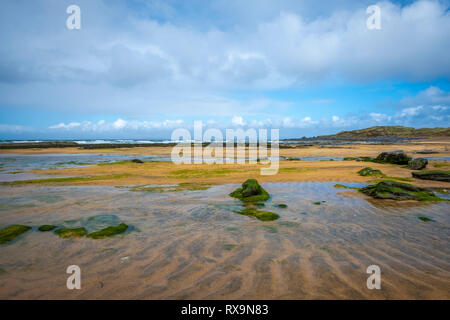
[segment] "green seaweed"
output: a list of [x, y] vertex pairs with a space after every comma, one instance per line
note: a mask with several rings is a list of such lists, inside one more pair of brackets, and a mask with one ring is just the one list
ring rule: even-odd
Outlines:
[[417, 218], [424, 222], [427, 222], [434, 221], [434, 220], [426, 216], [420, 216]]
[[51, 225], [41, 225], [38, 229], [39, 231], [44, 232], [52, 231], [53, 229], [57, 228], [57, 226]]
[[128, 225], [124, 224], [126, 223], [122, 223], [117, 226], [110, 226], [99, 231], [88, 234], [87, 237], [94, 239], [103, 239], [101, 238], [111, 237], [115, 235], [123, 233], [128, 229]]
[[435, 196], [435, 194], [427, 189], [414, 186], [409, 184], [386, 180], [378, 183], [374, 185], [370, 185], [366, 187], [360, 188], [359, 191], [365, 194], [374, 198], [381, 199], [404, 200], [431, 201], [436, 202], [443, 201], [443, 199]]
[[435, 168], [448, 167], [450, 166], [450, 163], [436, 163], [433, 165]]
[[270, 197], [266, 190], [263, 189], [255, 179], [248, 179], [242, 184], [242, 188], [239, 188], [229, 194], [230, 196], [238, 199], [244, 202], [260, 202], [268, 200]]
[[83, 177], [72, 177], [58, 178], [38, 179], [26, 180], [6, 182], [1, 182], [0, 185], [11, 186], [17, 185], [38, 184], [64, 183], [83, 182], [103, 180], [112, 180], [125, 178], [133, 176], [131, 174], [114, 174], [110, 175], [91, 176]]
[[369, 167], [367, 167], [362, 169], [357, 173], [361, 176], [380, 176], [385, 177], [385, 176], [380, 170], [376, 170]]
[[81, 227], [79, 228], [65, 228], [57, 229], [55, 232], [56, 234], [62, 238], [80, 237], [84, 237], [87, 233], [86, 229]]
[[336, 184], [335, 183], [334, 188], [343, 189], [357, 189], [359, 188], [347, 186], [342, 184]]
[[238, 245], [234, 244], [224, 244], [222, 248], [223, 248], [223, 250], [231, 251], [232, 250]]
[[28, 226], [18, 225], [14, 225], [1, 229], [0, 230], [0, 244], [3, 244], [8, 242], [12, 240], [31, 229], [32, 228]]
[[312, 203], [315, 205], [321, 205], [322, 203], [326, 203], [326, 201], [317, 201]]
[[214, 169], [210, 170], [206, 169], [183, 169], [171, 171], [170, 174], [178, 177], [179, 178], [203, 177], [216, 176], [222, 176], [231, 173], [236, 172], [240, 172], [240, 170], [225, 168], [221, 168], [219, 169]]
[[4, 269], [0, 268], [0, 275], [6, 274], [6, 271]]
[[279, 218], [279, 215], [273, 212], [256, 210], [257, 209], [246, 209], [239, 211], [234, 211], [237, 213], [242, 215], [251, 216], [257, 218], [258, 220], [265, 221], [271, 221], [275, 220]]
[[284, 209], [288, 207], [286, 204], [275, 204], [274, 206], [278, 208], [280, 208]]
[[71, 165], [77, 165], [81, 166], [94, 165], [95, 163], [84, 162], [74, 161], [68, 161], [66, 162], [61, 162], [55, 163], [56, 166]]

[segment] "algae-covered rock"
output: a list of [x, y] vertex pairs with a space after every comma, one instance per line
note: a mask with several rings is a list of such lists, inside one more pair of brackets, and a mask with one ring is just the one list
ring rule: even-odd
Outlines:
[[276, 207], [284, 209], [288, 207], [286, 204], [275, 204], [275, 208]]
[[69, 229], [71, 228], [64, 228], [58, 229], [54, 232], [62, 238], [80, 237], [84, 237], [87, 233], [87, 231], [86, 229], [81, 227], [82, 228], [75, 228]]
[[245, 209], [240, 211], [236, 211], [236, 213], [243, 215], [250, 216], [254, 217], [262, 221], [271, 221], [275, 220], [279, 218], [279, 215], [273, 212], [256, 210], [257, 209]]
[[361, 176], [383, 176], [383, 173], [379, 170], [373, 169], [369, 167], [367, 167], [362, 169], [357, 173]]
[[57, 226], [51, 225], [43, 225], [39, 227], [38, 230], [42, 232], [46, 232], [51, 231], [56, 228], [57, 228]]
[[131, 162], [140, 164], [144, 163], [142, 160], [138, 159], [132, 159]]
[[428, 160], [423, 158], [415, 158], [417, 159], [410, 160], [408, 163], [408, 168], [414, 170], [420, 170], [424, 169], [427, 165], [428, 164]]
[[265, 201], [270, 198], [269, 194], [263, 189], [255, 179], [249, 179], [243, 183], [241, 188], [236, 189], [234, 192], [230, 193], [230, 196], [241, 200], [245, 202], [252, 202]]
[[3, 244], [8, 242], [12, 240], [31, 229], [31, 227], [20, 225], [14, 225], [1, 229], [0, 230], [0, 244]]
[[412, 158], [408, 156], [402, 151], [395, 151], [393, 152], [384, 152], [377, 156], [376, 160], [380, 162], [382, 162], [394, 164], [408, 164], [408, 163], [411, 159]]
[[424, 188], [417, 187], [409, 184], [391, 181], [384, 181], [374, 185], [370, 185], [366, 187], [359, 189], [361, 192], [374, 198], [381, 199], [406, 200], [431, 201], [439, 201], [443, 200], [434, 195], [434, 193]]
[[100, 239], [113, 236], [119, 234], [123, 233], [128, 229], [128, 225], [124, 224], [126, 223], [122, 223], [117, 226], [110, 226], [99, 231], [88, 234], [87, 238], [88, 237], [94, 239]]
[[430, 170], [432, 171], [413, 172], [412, 175], [415, 178], [427, 180], [431, 180], [440, 181], [450, 182], [450, 171]]

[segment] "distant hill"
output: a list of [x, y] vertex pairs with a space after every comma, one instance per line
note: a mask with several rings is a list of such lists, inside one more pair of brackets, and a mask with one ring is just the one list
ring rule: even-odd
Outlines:
[[411, 127], [397, 126], [376, 126], [368, 128], [358, 130], [348, 131], [343, 131], [334, 135], [324, 136], [320, 138], [344, 139], [377, 138], [391, 137], [408, 138], [442, 137], [450, 137], [450, 128], [426, 128], [416, 129]]

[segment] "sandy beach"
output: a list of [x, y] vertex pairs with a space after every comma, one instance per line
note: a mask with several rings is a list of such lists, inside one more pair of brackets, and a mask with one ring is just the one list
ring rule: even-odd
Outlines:
[[[32, 230], [1, 247], [0, 270], [0, 298], [7, 299], [293, 299], [450, 299], [450, 257], [448, 238], [450, 208], [447, 202], [432, 203], [373, 199], [355, 190], [336, 189], [335, 184], [340, 183], [352, 187], [361, 187], [387, 178], [423, 187], [449, 190], [450, 182], [414, 179], [411, 170], [399, 165], [346, 161], [342, 157], [375, 156], [384, 151], [403, 150], [413, 157], [428, 156], [443, 159], [450, 156], [450, 141], [426, 141], [418, 143], [397, 145], [333, 145], [279, 149], [282, 157], [306, 157], [311, 160], [281, 160], [277, 175], [262, 176], [259, 169], [266, 164], [175, 164], [170, 161], [147, 160], [170, 156], [171, 148], [157, 147], [90, 150], [75, 148], [0, 150], [3, 167], [17, 169], [12, 163], [19, 161], [28, 164], [37, 158], [41, 163], [21, 172], [3, 174], [14, 177], [0, 185], [0, 225], [18, 224], [31, 226]], [[257, 179], [272, 196], [263, 208], [281, 215], [279, 220], [266, 222], [235, 213], [246, 206], [227, 195], [249, 178]], [[90, 232], [111, 224], [115, 225], [123, 221], [130, 227], [126, 233], [110, 238], [98, 240], [83, 238], [63, 239], [51, 232], [39, 232], [36, 228], [41, 225], [50, 224], [68, 228], [83, 227]], [[83, 291], [68, 291], [65, 286], [65, 267], [75, 263], [83, 269]], [[366, 267], [372, 264], [380, 265], [383, 273], [383, 290], [370, 291], [366, 287]], [[385, 178], [359, 176], [358, 171], [368, 166], [383, 171]], [[427, 167], [448, 170], [450, 162], [446, 160], [430, 160]], [[52, 154], [56, 159], [43, 170], [38, 166]], [[99, 156], [109, 161], [92, 164], [82, 162], [88, 159], [97, 161]], [[424, 156], [416, 152], [432, 148], [436, 153]], [[31, 175], [33, 179], [13, 181], [21, 175]], [[134, 163], [129, 160], [134, 157], [144, 159], [143, 163]], [[79, 160], [64, 162], [66, 154]], [[432, 222], [424, 222], [417, 218], [426, 215]]]

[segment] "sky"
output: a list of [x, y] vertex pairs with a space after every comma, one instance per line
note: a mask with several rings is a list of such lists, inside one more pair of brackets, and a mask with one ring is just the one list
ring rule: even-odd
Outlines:
[[[281, 138], [309, 137], [380, 125], [400, 125], [416, 127], [450, 127], [450, 1], [403, 1], [347, 0], [325, 1], [283, 0], [69, 0], [1, 0], [0, 8], [0, 139], [168, 139], [176, 128], [192, 129], [194, 121], [202, 121], [205, 128], [279, 129]], [[70, 15], [65, 10], [71, 5], [78, 5], [81, 13], [81, 29], [67, 29], [66, 22]], [[366, 22], [370, 15], [365, 10], [372, 5], [380, 7], [381, 29], [368, 29]]]

